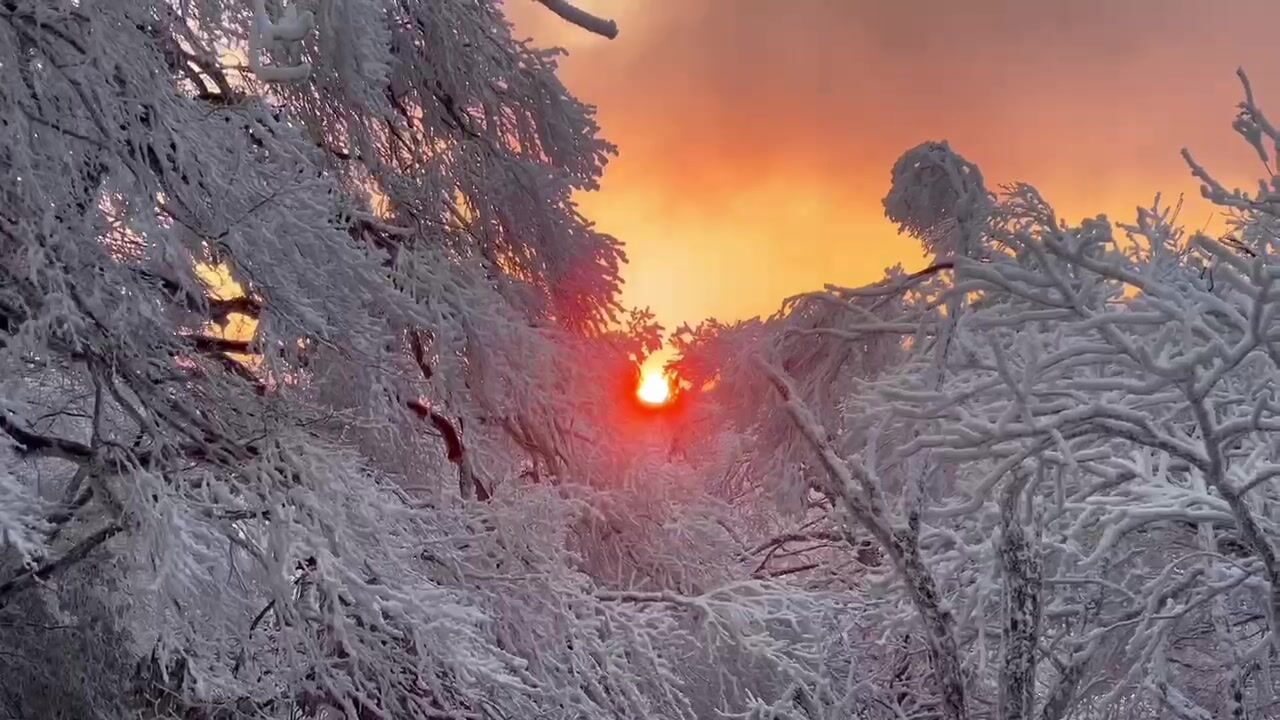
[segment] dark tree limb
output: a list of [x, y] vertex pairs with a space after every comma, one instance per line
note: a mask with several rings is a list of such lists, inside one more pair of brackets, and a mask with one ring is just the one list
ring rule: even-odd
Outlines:
[[459, 491], [465, 499], [473, 496], [482, 501], [489, 501], [491, 494], [474, 472], [467, 456], [460, 431], [449, 419], [418, 400], [411, 400], [406, 404], [418, 417], [428, 420], [440, 434], [446, 446], [446, 458], [459, 468]]
[[46, 581], [87, 557], [93, 550], [123, 530], [120, 524], [113, 522], [83, 539], [60, 557], [38, 567], [27, 570], [0, 584], [0, 608], [8, 602], [9, 597], [39, 582]]
[[191, 343], [196, 350], [202, 352], [216, 352], [227, 353], [250, 354], [254, 352], [249, 341], [245, 340], [234, 340], [203, 335], [190, 335], [183, 338]]
[[588, 31], [610, 39], [616, 38], [618, 34], [618, 28], [614, 21], [598, 17], [579, 8], [564, 0], [536, 0], [564, 20]]
[[0, 429], [17, 443], [22, 454], [56, 457], [76, 462], [88, 461], [92, 455], [91, 449], [86, 445], [73, 440], [52, 436], [38, 434], [23, 428], [4, 414], [0, 412]]
[[261, 304], [256, 300], [248, 296], [239, 296], [234, 298], [224, 299], [208, 299], [209, 312], [211, 319], [219, 323], [225, 323], [229, 315], [238, 314], [256, 318], [261, 312]]
[[1035, 708], [1037, 645], [1041, 616], [1041, 563], [1037, 542], [1029, 536], [1017, 510], [1028, 478], [1016, 469], [1001, 496], [1001, 539], [998, 552], [1005, 583], [1003, 649], [1000, 677], [1000, 704], [998, 717], [1002, 720], [1030, 720]]

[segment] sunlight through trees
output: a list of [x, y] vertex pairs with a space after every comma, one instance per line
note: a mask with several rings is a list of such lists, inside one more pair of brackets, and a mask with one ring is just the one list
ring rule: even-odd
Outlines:
[[[1231, 222], [1221, 238], [1181, 229], [1177, 206], [1157, 199], [1125, 225], [1100, 216], [1069, 224], [1031, 184], [990, 188], [978, 166], [941, 141], [910, 147], [893, 167], [883, 210], [929, 257], [865, 287], [830, 286], [786, 299], [772, 317], [677, 328], [671, 367], [636, 370], [663, 345], [653, 313], [619, 303], [623, 245], [580, 214], [573, 193], [595, 189], [614, 148], [600, 137], [593, 113], [557, 80], [556, 54], [515, 39], [498, 3], [487, 0], [0, 0], [0, 718], [551, 720], [617, 719], [868, 720], [1251, 718], [1275, 716], [1280, 592], [1280, 292], [1279, 132], [1265, 116], [1246, 77], [1233, 128], [1262, 167], [1256, 192], [1232, 190], [1184, 150], [1189, 171]], [[582, 30], [613, 38], [618, 26], [563, 0], [538, 2]]]

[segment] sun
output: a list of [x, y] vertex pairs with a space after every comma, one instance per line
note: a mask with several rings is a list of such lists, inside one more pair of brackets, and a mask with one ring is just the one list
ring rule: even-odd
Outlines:
[[666, 376], [659, 370], [646, 370], [636, 391], [636, 396], [642, 403], [652, 406], [662, 406], [670, 399], [671, 389]]

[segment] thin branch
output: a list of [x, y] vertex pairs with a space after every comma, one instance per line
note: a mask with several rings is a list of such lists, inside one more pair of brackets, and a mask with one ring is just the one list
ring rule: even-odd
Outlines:
[[41, 435], [22, 428], [3, 413], [0, 413], [0, 429], [17, 443], [24, 454], [41, 455], [60, 458], [76, 462], [83, 462], [91, 459], [92, 451], [88, 446], [73, 440], [53, 436]]
[[614, 21], [598, 17], [580, 9], [565, 0], [536, 0], [565, 21], [578, 26], [588, 31], [610, 39], [616, 38], [618, 34], [618, 28]]
[[250, 354], [254, 352], [250, 342], [245, 340], [234, 340], [203, 335], [190, 335], [183, 338], [192, 343], [195, 349], [202, 352], [212, 352]]
[[446, 458], [458, 468], [459, 476], [459, 489], [463, 498], [474, 496], [481, 501], [489, 501], [491, 494], [479, 477], [476, 476], [466, 452], [459, 429], [449, 419], [418, 400], [410, 400], [405, 404], [420, 418], [427, 419], [440, 434], [446, 444]]
[[59, 558], [32, 569], [27, 570], [0, 584], [0, 607], [4, 606], [10, 596], [37, 583], [51, 578], [87, 557], [93, 550], [123, 530], [122, 525], [112, 522], [79, 542]]

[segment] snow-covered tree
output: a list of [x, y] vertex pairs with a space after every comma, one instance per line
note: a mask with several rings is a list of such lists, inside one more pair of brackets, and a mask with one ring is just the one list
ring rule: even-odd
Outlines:
[[790, 300], [773, 319], [730, 326], [709, 325], [682, 333], [680, 371], [748, 440], [748, 476], [779, 487], [789, 499], [795, 526], [761, 545], [799, 552], [819, 566], [796, 583], [829, 587], [837, 576], [858, 608], [846, 622], [864, 627], [867, 611], [880, 620], [876, 631], [855, 638], [883, 716], [1036, 718], [1265, 716], [1274, 712], [1279, 574], [1277, 563], [1275, 388], [1278, 366], [1274, 261], [1280, 182], [1273, 170], [1280, 135], [1258, 108], [1247, 83], [1235, 128], [1257, 152], [1267, 173], [1256, 193], [1227, 190], [1186, 154], [1206, 198], [1230, 213], [1232, 231], [1224, 237], [1186, 236], [1176, 226], [1176, 207], [1140, 208], [1135, 224], [1116, 226], [1101, 216], [1070, 226], [1028, 185], [1015, 185], [993, 198], [975, 167], [938, 142], [907, 152], [895, 167], [885, 211], [932, 254], [930, 267], [909, 274], [895, 268], [880, 283], [856, 289], [834, 287]]
[[[602, 496], [583, 491], [626, 462], [608, 451], [606, 376], [654, 348], [654, 326], [644, 313], [624, 316], [616, 300], [621, 247], [578, 214], [571, 193], [593, 187], [612, 148], [598, 137], [591, 110], [570, 95], [555, 77], [555, 54], [516, 41], [495, 3], [458, 0], [6, 1], [0, 4], [0, 671], [5, 716], [468, 718], [694, 717], [707, 708], [743, 705], [744, 691], [725, 679], [722, 702], [702, 699], [686, 658], [724, 647], [751, 662], [784, 662], [789, 647], [749, 647], [786, 593], [755, 584], [636, 595], [589, 556]], [[591, 30], [613, 31], [564, 2], [545, 5]]]
[[[1253, 717], [1274, 714], [1280, 596], [1276, 299], [1280, 136], [1246, 91], [1235, 126], [1267, 171], [1256, 194], [1229, 190], [1186, 155], [1208, 199], [1232, 213], [1228, 236], [1184, 235], [1159, 201], [1119, 227], [1100, 217], [1068, 225], [1030, 185], [989, 192], [978, 168], [940, 142], [917, 146], [895, 165], [885, 213], [928, 251], [928, 265], [863, 288], [831, 288], [789, 299], [773, 319], [681, 330], [679, 370], [693, 401], [661, 426], [638, 420], [626, 401], [637, 362], [658, 343], [652, 316], [618, 305], [622, 246], [578, 214], [572, 193], [594, 187], [613, 148], [555, 76], [555, 54], [518, 41], [491, 0], [0, 0], [0, 678], [0, 712], [13, 717], [286, 718], [937, 718]], [[565, 20], [610, 37], [617, 28], [560, 0], [539, 0]]]

